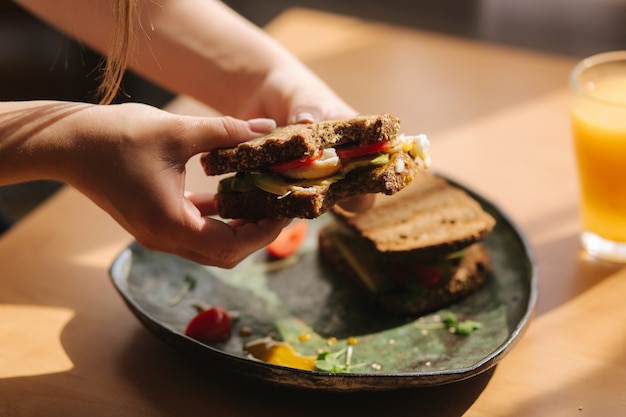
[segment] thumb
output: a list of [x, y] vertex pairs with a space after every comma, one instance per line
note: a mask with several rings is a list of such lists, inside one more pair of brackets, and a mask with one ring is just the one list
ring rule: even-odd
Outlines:
[[276, 127], [276, 122], [272, 119], [261, 118], [248, 120], [246, 121], [227, 116], [221, 117], [202, 118], [197, 119], [188, 132], [188, 137], [186, 141], [189, 145], [190, 157], [198, 153], [220, 148], [232, 148], [242, 142], [250, 140], [268, 133]]

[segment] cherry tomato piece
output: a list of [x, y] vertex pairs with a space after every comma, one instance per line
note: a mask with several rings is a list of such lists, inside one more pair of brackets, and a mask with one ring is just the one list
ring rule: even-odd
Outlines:
[[267, 246], [267, 249], [271, 256], [278, 258], [285, 258], [296, 253], [306, 238], [308, 227], [308, 223], [304, 220], [296, 220], [286, 227], [285, 227], [274, 241]]
[[274, 172], [279, 173], [291, 169], [299, 167], [306, 166], [311, 164], [322, 156], [323, 151], [320, 147], [313, 155], [308, 155], [292, 160], [280, 163], [270, 167], [269, 169]]
[[344, 146], [336, 148], [336, 152], [340, 159], [344, 159], [355, 158], [361, 156], [384, 151], [388, 149], [391, 145], [391, 141], [383, 141], [361, 146]]
[[214, 342], [227, 340], [230, 336], [232, 328], [232, 319], [228, 311], [221, 307], [212, 307], [197, 314], [189, 323], [185, 331], [185, 335], [202, 342]]
[[394, 265], [390, 268], [389, 275], [396, 284], [404, 286], [411, 282], [415, 281], [423, 286], [427, 288], [436, 285], [440, 281], [443, 276], [444, 271], [440, 267], [421, 264], [399, 265]]
[[439, 267], [423, 265], [419, 265], [414, 271], [420, 284], [427, 288], [436, 285], [441, 279], [443, 275], [443, 270]]

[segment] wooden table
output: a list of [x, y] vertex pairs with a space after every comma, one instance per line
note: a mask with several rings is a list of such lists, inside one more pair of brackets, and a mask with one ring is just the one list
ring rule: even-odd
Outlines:
[[[116, 293], [108, 277], [108, 267], [116, 255], [133, 239], [92, 203], [72, 188], [66, 188], [0, 238], [0, 416], [270, 416], [369, 415], [490, 416], [626, 416], [626, 270], [584, 258], [578, 245], [577, 186], [569, 139], [566, 81], [574, 59], [485, 44], [430, 33], [365, 22], [346, 17], [294, 9], [283, 14], [269, 25], [267, 30], [298, 55], [362, 113], [391, 111], [401, 116], [405, 133], [427, 132], [431, 140], [434, 168], [485, 195], [510, 215], [525, 232], [534, 249], [540, 276], [540, 292], [536, 318], [518, 345], [494, 370], [462, 382], [428, 389], [370, 394], [329, 394], [288, 391], [251, 385], [216, 374], [168, 347], [142, 327]], [[171, 104], [170, 111], [207, 115], [211, 111], [183, 97]], [[209, 185], [194, 159], [189, 165], [189, 189], [206, 189]]]

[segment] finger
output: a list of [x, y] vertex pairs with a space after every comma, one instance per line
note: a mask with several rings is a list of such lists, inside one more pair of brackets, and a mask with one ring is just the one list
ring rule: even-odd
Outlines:
[[[233, 229], [237, 229], [242, 227], [246, 225], [246, 224], [251, 222], [249, 220], [241, 219], [233, 219], [228, 222], [228, 223]], [[287, 226], [291, 223], [293, 219], [288, 219], [272, 220], [266, 219], [263, 221], [268, 221], [268, 220], [272, 222], [277, 221], [282, 222], [282, 224], [281, 229]]]
[[267, 133], [274, 129], [276, 129], [277, 125], [276, 121], [274, 119], [264, 118], [256, 118], [247, 120], [249, 127], [253, 132], [263, 134]]
[[185, 143], [188, 144], [188, 158], [196, 154], [213, 149], [222, 148], [232, 148], [240, 143], [260, 136], [267, 133], [276, 127], [276, 122], [272, 119], [259, 118], [246, 121], [226, 116], [228, 117], [196, 118], [193, 123], [188, 126], [186, 133]]
[[234, 232], [234, 240], [245, 250], [251, 252], [267, 245], [275, 239], [284, 227], [286, 227], [291, 221], [291, 219], [282, 219], [276, 220], [266, 219], [262, 219], [254, 222], [248, 221], [234, 221], [228, 224]]
[[289, 119], [289, 123], [302, 123], [307, 124], [327, 120], [335, 120], [348, 119], [358, 114], [353, 110], [347, 108], [337, 109], [325, 109], [310, 107], [304, 107], [296, 110]]
[[226, 268], [232, 268], [252, 253], [271, 243], [290, 220], [271, 220], [265, 219], [254, 222], [248, 222], [241, 220], [237, 220], [227, 223], [214, 219], [207, 218], [206, 228], [201, 232], [206, 236], [200, 239], [203, 244], [190, 247], [186, 250], [186, 257], [205, 264]]
[[299, 96], [292, 101], [287, 121], [289, 124], [300, 123], [312, 123], [327, 120], [351, 118], [358, 114], [357, 111], [338, 98], [333, 93], [316, 90], [314, 93], [307, 94], [302, 91]]
[[308, 124], [313, 123], [319, 119], [319, 117], [315, 115], [311, 112], [310, 111], [302, 110], [296, 114], [295, 123], [302, 124]]
[[218, 214], [218, 210], [217, 205], [215, 199], [215, 194], [205, 193], [198, 193], [186, 192], [185, 196], [199, 211], [201, 216], [210, 216]]

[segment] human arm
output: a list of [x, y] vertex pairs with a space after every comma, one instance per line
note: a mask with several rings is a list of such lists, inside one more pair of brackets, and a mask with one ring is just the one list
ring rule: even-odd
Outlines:
[[[141, 22], [130, 60], [132, 69], [175, 92], [190, 95], [227, 114], [243, 119], [270, 117], [282, 124], [298, 122], [301, 114], [312, 120], [349, 117], [355, 111], [339, 98], [315, 75], [267, 35], [216, 0], [156, 0], [142, 1]], [[59, 148], [70, 155], [71, 146], [79, 146], [86, 156], [79, 158], [67, 158], [67, 166], [76, 168], [59, 179], [75, 186], [107, 211], [141, 242], [147, 246], [180, 254], [203, 263], [223, 262], [230, 267], [244, 255], [261, 246], [280, 228], [274, 223], [264, 221], [254, 225], [239, 221], [219, 224], [202, 216], [214, 212], [211, 195], [184, 197], [184, 173], [170, 168], [153, 175], [158, 164], [149, 163], [151, 157], [158, 163], [164, 148], [176, 133], [166, 129], [143, 137], [146, 147], [129, 147], [123, 152], [111, 145], [109, 134], [103, 129], [97, 141], [63, 142], [69, 148]], [[102, 53], [106, 52], [111, 34], [111, 12], [109, 0], [16, 0], [22, 5], [60, 29]], [[106, 116], [109, 121], [105, 128], [128, 120], [133, 114], [133, 122], [147, 129], [151, 127], [152, 115], [144, 108], [111, 106], [109, 110], [98, 107], [89, 109], [98, 116], [94, 121]], [[82, 174], [99, 165], [82, 166], [82, 161], [96, 161], [100, 151], [110, 151], [110, 161], [120, 159], [119, 163], [128, 169], [85, 181]], [[29, 143], [48, 145], [47, 153], [57, 151], [54, 141], [64, 137], [68, 130], [80, 132], [80, 127], [66, 123], [55, 123], [56, 135], [49, 133], [45, 140]], [[51, 173], [30, 171], [37, 165], [26, 162], [26, 167], [14, 172], [28, 173], [31, 178], [49, 178]], [[210, 142], [208, 137], [202, 149], [195, 149], [196, 153], [222, 145]], [[139, 154], [147, 158], [143, 164], [132, 166], [133, 158]], [[85, 112], [78, 112], [63, 120], [81, 121]], [[223, 240], [209, 239], [211, 230], [218, 228]], [[223, 249], [206, 247], [217, 241], [225, 243]], [[214, 257], [221, 250], [222, 257], [208, 258], [209, 250]], [[245, 134], [230, 143], [246, 140]], [[46, 156], [39, 148], [33, 155]], [[176, 140], [187, 141], [189, 136], [181, 136]], [[195, 234], [190, 239], [183, 239], [187, 234]], [[121, 110], [128, 108], [135, 110], [128, 113]]]
[[[191, 96], [226, 114], [240, 118], [269, 117], [278, 121], [278, 125], [297, 122], [302, 114], [314, 120], [351, 117], [357, 112], [342, 100], [321, 80], [292, 55], [265, 33], [217, 0], [157, 0], [141, 2], [140, 23], [137, 27], [135, 41], [131, 48], [130, 66], [136, 72], [174, 92]], [[102, 53], [106, 53], [112, 29], [110, 0], [57, 0], [53, 2], [46, 0], [16, 0], [23, 6], [65, 32]]]
[[228, 118], [199, 118], [175, 115], [141, 104], [129, 104], [105, 106], [49, 101], [0, 103], [0, 185], [45, 178], [58, 180], [70, 184], [90, 198], [147, 247], [177, 254], [204, 264], [232, 267], [247, 255], [271, 242], [286, 222], [265, 220], [254, 223], [235, 221], [225, 223], [206, 216], [216, 213], [211, 195], [191, 196], [184, 194], [185, 163], [193, 154], [216, 147], [232, 146], [242, 140], [250, 139], [268, 130], [271, 125], [268, 120], [244, 121]]

